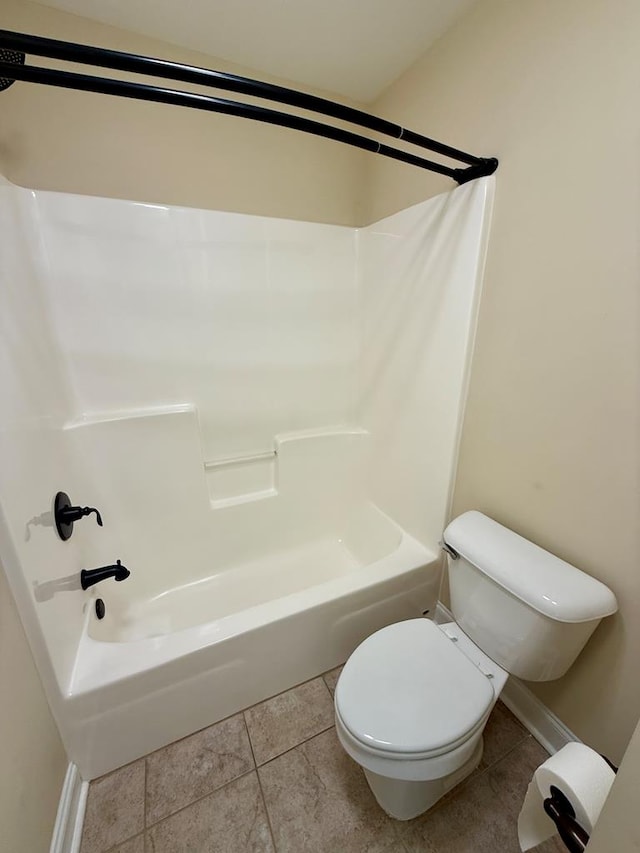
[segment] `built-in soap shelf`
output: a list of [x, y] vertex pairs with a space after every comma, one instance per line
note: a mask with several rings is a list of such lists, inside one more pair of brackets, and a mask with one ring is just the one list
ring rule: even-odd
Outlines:
[[215, 509], [276, 497], [281, 493], [308, 495], [310, 488], [315, 494], [332, 493], [337, 481], [347, 478], [357, 456], [354, 452], [354, 441], [362, 448], [362, 440], [369, 434], [360, 427], [342, 426], [317, 428], [280, 433], [274, 436], [274, 449], [220, 458], [203, 462], [211, 506]]
[[253, 501], [274, 497], [278, 494], [277, 487], [277, 450], [261, 452], [222, 458], [204, 462], [204, 466], [211, 507], [216, 509]]

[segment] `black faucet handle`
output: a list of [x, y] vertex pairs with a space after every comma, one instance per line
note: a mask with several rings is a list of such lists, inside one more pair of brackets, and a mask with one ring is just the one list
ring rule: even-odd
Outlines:
[[91, 514], [95, 512], [97, 525], [103, 527], [103, 522], [100, 513], [96, 508], [90, 507], [85, 507], [81, 509], [81, 516], [87, 516]]
[[55, 497], [54, 502], [54, 517], [57, 533], [64, 542], [71, 537], [74, 523], [87, 516], [95, 512], [97, 524], [102, 527], [103, 523], [100, 512], [96, 508], [86, 506], [84, 507], [72, 505], [69, 496], [63, 492], [58, 492]]

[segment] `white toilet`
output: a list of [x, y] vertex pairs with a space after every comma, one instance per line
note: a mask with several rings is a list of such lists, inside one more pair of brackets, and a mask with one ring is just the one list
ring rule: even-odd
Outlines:
[[456, 621], [439, 625], [428, 619], [413, 619], [383, 628], [365, 640], [352, 654], [339, 677], [335, 695], [336, 729], [344, 749], [362, 768], [379, 805], [392, 817], [405, 821], [421, 814], [475, 769], [482, 757], [482, 731], [510, 673], [533, 682], [552, 680], [565, 674], [601, 619], [617, 611], [615, 595], [603, 584], [476, 511], [464, 513], [449, 524], [444, 533], [444, 548], [448, 552], [451, 608]]

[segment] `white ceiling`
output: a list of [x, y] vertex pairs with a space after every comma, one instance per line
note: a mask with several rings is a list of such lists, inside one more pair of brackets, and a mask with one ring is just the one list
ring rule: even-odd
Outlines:
[[321, 88], [364, 102], [373, 100], [436, 40], [476, 0], [107, 0], [41, 0], [45, 5], [215, 56], [304, 85]]

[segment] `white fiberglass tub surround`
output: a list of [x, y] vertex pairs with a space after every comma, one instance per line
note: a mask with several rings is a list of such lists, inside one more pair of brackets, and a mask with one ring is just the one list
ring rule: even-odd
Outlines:
[[[446, 519], [477, 307], [493, 180], [484, 178], [362, 230], [23, 190], [0, 183], [0, 310], [3, 382], [9, 403], [0, 414], [0, 526], [2, 557], [67, 751], [85, 778], [92, 778], [341, 663], [364, 637], [386, 624], [434, 610], [441, 576], [437, 543]], [[103, 513], [104, 529], [88, 518], [77, 524], [71, 541], [60, 542], [52, 528], [51, 501], [58, 489]], [[84, 593], [79, 586], [79, 569], [114, 563], [118, 558], [132, 571], [126, 582], [106, 581]], [[106, 602], [105, 619], [95, 618], [95, 597]]]

